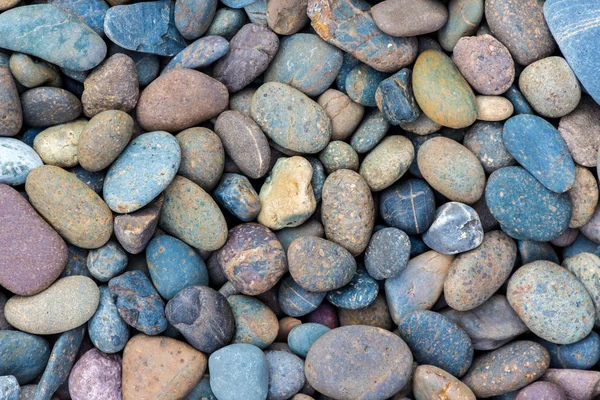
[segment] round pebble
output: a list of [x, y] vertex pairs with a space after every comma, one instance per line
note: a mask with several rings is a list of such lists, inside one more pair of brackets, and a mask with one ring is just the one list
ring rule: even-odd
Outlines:
[[398, 135], [385, 138], [372, 150], [367, 155], [360, 166], [360, 173], [367, 183], [372, 191], [380, 191], [390, 186], [402, 177], [408, 170], [415, 156], [414, 148], [411, 142], [407, 138]]
[[379, 280], [397, 277], [406, 267], [410, 255], [411, 245], [408, 235], [404, 232], [395, 228], [385, 228], [374, 233], [365, 252], [364, 263], [369, 275], [375, 279]]
[[78, 147], [81, 135], [87, 125], [87, 121], [83, 120], [79, 120], [69, 123], [58, 125], [45, 129], [36, 136], [33, 142], [33, 147], [46, 165], [53, 165], [65, 168], [73, 167], [78, 164]]
[[123, 398], [121, 377], [122, 369], [122, 360], [120, 355], [107, 355], [96, 349], [91, 349], [81, 356], [81, 357], [73, 367], [68, 380], [69, 394], [73, 400], [84, 400], [91, 396], [95, 399], [102, 400], [117, 400]]
[[364, 114], [365, 110], [364, 106], [353, 101], [344, 93], [334, 89], [328, 89], [319, 96], [317, 101], [330, 118], [332, 126], [331, 140], [346, 140], [352, 135], [360, 123]]
[[304, 370], [304, 362], [297, 356], [284, 351], [267, 351], [265, 355], [269, 370], [269, 388], [267, 398], [273, 400], [286, 400], [300, 391], [304, 385], [305, 381]]
[[488, 121], [492, 122], [497, 121], [502, 121], [507, 119], [514, 113], [514, 108], [511, 102], [507, 99], [501, 96], [476, 96], [477, 114], [477, 119], [481, 121]]
[[418, 1], [402, 0], [388, 0], [374, 6], [371, 11], [373, 18], [379, 29], [380, 29], [388, 35], [402, 37], [421, 35], [437, 31], [446, 23], [448, 16], [448, 10], [443, 4], [435, 0], [422, 0]]

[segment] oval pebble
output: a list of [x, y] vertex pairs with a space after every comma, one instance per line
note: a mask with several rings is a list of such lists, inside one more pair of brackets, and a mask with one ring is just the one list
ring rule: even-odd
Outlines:
[[235, 334], [231, 343], [246, 343], [251, 344], [263, 349], [269, 346], [276, 338], [279, 327], [276, 315], [264, 304], [252, 297], [240, 295], [226, 297], [235, 318]]
[[574, 275], [583, 285], [586, 289], [592, 300], [596, 309], [595, 315], [596, 317], [596, 326], [600, 325], [600, 287], [598, 287], [597, 283], [600, 278], [600, 257], [594, 254], [585, 252], [563, 260], [562, 266]]
[[82, 113], [82, 105], [78, 98], [70, 92], [61, 88], [45, 87], [39, 87], [24, 92], [21, 96], [21, 103], [23, 111], [23, 122], [30, 127], [47, 127], [64, 123], [74, 120]]
[[51, 348], [47, 340], [41, 337], [22, 332], [15, 330], [0, 330], [0, 353], [3, 361], [0, 365], [0, 375], [12, 375], [16, 377], [20, 385], [26, 384], [32, 381], [43, 372], [51, 353]]
[[406, 268], [410, 254], [411, 244], [408, 235], [399, 229], [393, 228], [384, 228], [374, 233], [365, 252], [364, 263], [369, 275], [375, 279], [379, 280], [391, 278], [395, 278]]
[[475, 396], [468, 386], [444, 370], [432, 365], [421, 365], [416, 368], [413, 379], [413, 393], [416, 400], [428, 400], [438, 397], [442, 398], [445, 397], [449, 400], [476, 400]]
[[323, 301], [328, 292], [321, 292], [309, 291], [305, 289], [297, 283], [294, 280], [290, 275], [281, 280], [278, 291], [278, 303], [284, 313], [292, 317], [300, 317], [308, 314], [317, 309]]
[[261, 209], [261, 205], [258, 193], [254, 189], [248, 178], [242, 175], [230, 173], [225, 173], [215, 190], [213, 194], [216, 201], [223, 207], [233, 215], [244, 222], [249, 222], [255, 219], [259, 214]]
[[476, 97], [477, 115], [477, 119], [481, 121], [487, 121], [491, 122], [498, 121], [503, 121], [509, 118], [514, 113], [514, 108], [511, 102], [507, 99], [501, 96], [485, 96], [481, 95]]
[[361, 164], [360, 173], [367, 183], [372, 191], [380, 191], [390, 186], [402, 177], [406, 172], [410, 166], [415, 156], [414, 148], [409, 139], [398, 135], [385, 138], [370, 152], [367, 155]]
[[583, 97], [577, 107], [570, 113], [561, 118], [558, 127], [559, 132], [564, 140], [574, 161], [579, 164], [586, 167], [593, 167], [597, 165], [598, 151], [600, 147], [600, 129], [596, 122], [600, 120], [600, 106], [589, 97]]
[[39, 155], [28, 145], [16, 139], [10, 138], [0, 137], [0, 184], [7, 184], [13, 186], [24, 184], [30, 171], [44, 164]]
[[100, 248], [91, 250], [88, 254], [87, 261], [87, 267], [91, 275], [97, 280], [101, 282], [107, 282], [124, 271], [128, 263], [128, 256], [121, 246], [115, 241], [110, 241]]
[[451, 0], [448, 5], [448, 18], [446, 23], [440, 30], [438, 36], [439, 43], [443, 49], [449, 52], [453, 51], [457, 43], [462, 37], [471, 36], [477, 29], [483, 17], [484, 11], [484, 0]]
[[341, 309], [362, 309], [367, 307], [374, 302], [379, 292], [379, 286], [376, 280], [369, 275], [365, 269], [360, 268], [350, 282], [346, 286], [330, 291], [327, 295], [327, 300], [335, 306]]
[[484, 169], [487, 173], [491, 173], [500, 168], [512, 165], [515, 163], [513, 156], [508, 151], [502, 138], [504, 124], [500, 122], [486, 122], [480, 121], [472, 125], [468, 131], [464, 139], [463, 144], [469, 150], [474, 153], [481, 163]]
[[1, 53], [0, 58], [0, 85], [2, 96], [1, 100], [0, 113], [2, 117], [0, 124], [0, 137], [7, 136], [15, 136], [21, 130], [23, 122], [23, 117], [22, 108], [15, 80], [9, 66], [9, 59], [7, 55]]
[[361, 122], [365, 111], [364, 106], [354, 102], [343, 92], [333, 89], [328, 89], [320, 95], [317, 101], [330, 118], [332, 126], [332, 131], [331, 140], [345, 140], [349, 138]]
[[33, 148], [39, 155], [45, 164], [67, 168], [76, 166], [78, 163], [77, 149], [80, 141], [80, 137], [87, 124], [87, 120], [79, 120], [69, 123], [58, 125], [45, 129], [36, 136], [33, 143]]
[[386, 223], [411, 235], [419, 234], [425, 232], [431, 225], [435, 218], [435, 200], [433, 191], [425, 181], [420, 179], [412, 179], [399, 182], [388, 188], [383, 191], [380, 197], [380, 214]]
[[373, 18], [379, 29], [389, 35], [399, 37], [404, 37], [421, 35], [434, 32], [443, 27], [447, 20], [448, 16], [448, 10], [440, 2], [433, 0], [409, 1], [411, 0], [388, 0], [374, 6], [371, 11]]
[[200, 127], [201, 128], [190, 128], [183, 131], [176, 135], [181, 151], [181, 162], [179, 168], [178, 174], [190, 180], [198, 185], [206, 191], [210, 191], [215, 187], [222, 175], [225, 161], [225, 154], [223, 145], [218, 135], [209, 129]]
[[129, 329], [127, 325], [119, 315], [117, 307], [113, 301], [107, 286], [99, 287], [100, 296], [99, 305], [93, 316], [88, 322], [88, 331], [90, 339], [95, 347], [99, 350], [105, 353], [116, 353], [122, 350], [129, 340]]
[[538, 399], [542, 398], [548, 400], [566, 400], [567, 398], [565, 392], [558, 386], [550, 382], [535, 382], [520, 390], [515, 400], [529, 400]]
[[588, 336], [581, 340], [572, 344], [564, 345], [558, 345], [539, 338], [534, 340], [546, 348], [550, 355], [550, 368], [575, 369], [586, 370], [592, 368], [600, 359], [600, 337], [596, 332], [592, 331]]

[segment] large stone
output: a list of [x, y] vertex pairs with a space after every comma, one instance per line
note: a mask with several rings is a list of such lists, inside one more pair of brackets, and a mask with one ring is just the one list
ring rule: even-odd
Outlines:
[[73, 368], [68, 380], [68, 389], [72, 400], [85, 400], [92, 397], [96, 400], [122, 400], [122, 363], [121, 356], [117, 355], [107, 355], [98, 350], [93, 348], [82, 355]]
[[435, 32], [444, 26], [448, 18], [448, 9], [440, 2], [436, 0], [387, 0], [377, 4], [371, 9], [372, 16], [378, 28], [390, 36], [403, 37], [417, 36]]
[[15, 376], [21, 385], [27, 384], [43, 372], [46, 365], [49, 359], [51, 348], [46, 339], [23, 332], [10, 330], [0, 330], [0, 356], [2, 360], [0, 364], [0, 376], [7, 375], [11, 375]]

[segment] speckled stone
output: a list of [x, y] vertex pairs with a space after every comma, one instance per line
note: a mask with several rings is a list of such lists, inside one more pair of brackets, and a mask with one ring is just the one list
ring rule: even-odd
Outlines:
[[166, 337], [151, 337], [141, 334], [132, 338], [125, 348], [123, 355], [123, 398], [146, 400], [162, 398], [166, 400], [173, 400], [181, 398], [191, 391], [200, 380], [206, 370], [207, 362], [206, 356], [185, 343]]
[[269, 368], [269, 389], [267, 398], [271, 400], [286, 400], [300, 391], [304, 385], [305, 381], [304, 370], [304, 361], [297, 356], [284, 351], [265, 351], [266, 360]]
[[174, 2], [153, 1], [149, 2], [113, 6], [107, 11], [104, 24], [105, 33], [110, 40], [121, 47], [130, 50], [164, 56], [174, 56], [186, 47], [186, 42], [176, 28], [174, 18]]
[[141, 93], [137, 107], [137, 115], [140, 125], [148, 131], [163, 130], [170, 132], [177, 132], [199, 124], [218, 115], [227, 108], [228, 96], [227, 88], [222, 84], [209, 76], [194, 70], [181, 68], [172, 70], [156, 79]]
[[539, 338], [534, 340], [546, 348], [550, 355], [550, 368], [579, 369], [583, 370], [592, 369], [595, 364], [600, 360], [600, 336], [593, 331], [587, 336], [581, 340], [572, 344], [566, 345], [558, 345]]
[[266, 357], [262, 351], [255, 346], [248, 344], [232, 344], [212, 354], [209, 359], [210, 379], [210, 385], [216, 397], [221, 400], [235, 400], [239, 399], [256, 400], [262, 400], [267, 398], [269, 383], [268, 375], [269, 369]]
[[121, 214], [116, 216], [114, 222], [114, 228], [115, 234], [120, 244], [124, 247], [126, 251], [132, 254], [138, 254], [142, 252], [152, 237], [158, 224], [159, 215], [164, 201], [164, 196], [160, 195], [145, 207], [139, 210], [129, 214]]
[[484, 235], [483, 240], [480, 246], [456, 257], [451, 265], [444, 283], [444, 293], [445, 299], [449, 306], [458, 311], [467, 311], [479, 306], [489, 299], [502, 285], [506, 280], [511, 272], [517, 255], [517, 247], [514, 241], [507, 235], [500, 231], [492, 231]]
[[468, 149], [475, 154], [481, 163], [486, 173], [491, 173], [500, 168], [515, 164], [513, 157], [507, 150], [502, 138], [503, 130], [503, 123], [497, 122], [476, 122], [468, 131], [464, 139], [463, 144]]
[[23, 113], [23, 122], [27, 125], [33, 127], [46, 127], [65, 123], [73, 120], [81, 114], [82, 110], [82, 105], [78, 98], [70, 92], [63, 89], [50, 87], [40, 87], [28, 90], [21, 95], [21, 102]]
[[[333, 330], [320, 337], [311, 348], [307, 356], [305, 364], [305, 372], [307, 380], [311, 386], [321, 393], [335, 398], [365, 400], [385, 399], [397, 392], [409, 381], [412, 370], [412, 363], [413, 359], [407, 346], [398, 336], [378, 328], [362, 326], [349, 326]], [[355, 370], [359, 365], [363, 373], [357, 375]]]
[[357, 272], [348, 284], [340, 288], [329, 291], [327, 295], [327, 300], [336, 307], [343, 309], [362, 309], [367, 307], [374, 302], [379, 292], [379, 286], [376, 280], [371, 277], [364, 268], [359, 268]]
[[484, 14], [484, 0], [451, 0], [448, 4], [448, 18], [446, 23], [440, 30], [438, 36], [439, 43], [443, 49], [449, 52], [453, 51], [458, 41], [463, 37], [473, 35], [479, 26]]
[[109, 280], [123, 272], [127, 266], [128, 260], [128, 256], [121, 246], [115, 241], [111, 240], [108, 243], [101, 247], [90, 251], [87, 258], [87, 267], [91, 275], [97, 280], [101, 282], [108, 282]]
[[557, 400], [567, 400], [565, 392], [558, 386], [550, 382], [535, 382], [520, 390], [515, 400], [532, 400], [536, 399]]
[[410, 254], [411, 246], [408, 235], [399, 229], [393, 228], [385, 228], [374, 233], [365, 252], [364, 263], [369, 275], [375, 279], [379, 280], [393, 278], [399, 275], [406, 268]]
[[281, 280], [278, 291], [278, 303], [282, 311], [287, 315], [294, 317], [302, 317], [317, 309], [323, 301], [327, 293], [323, 291], [322, 292], [310, 291], [305, 289], [297, 283], [294, 280], [290, 275]]
[[522, 93], [536, 112], [545, 117], [554, 118], [562, 117], [573, 111], [577, 106], [581, 98], [581, 90], [577, 78], [564, 58], [560, 57], [547, 57], [531, 64], [524, 69], [519, 78], [519, 87]]
[[15, 136], [21, 129], [23, 121], [23, 114], [18, 91], [15, 80], [9, 66], [9, 57], [2, 53], [0, 56], [0, 91], [1, 95], [0, 100], [0, 137], [7, 136]]
[[21, 389], [16, 378], [11, 375], [6, 376], [0, 376], [0, 394], [3, 400], [19, 400], [21, 391]]
[[550, 369], [542, 376], [541, 380], [554, 383], [560, 387], [566, 394], [568, 399], [587, 400], [591, 400], [595, 397], [600, 394], [600, 373], [597, 371], [586, 371], [571, 369]]
[[383, 80], [377, 88], [375, 95], [375, 101], [377, 106], [382, 112], [387, 120], [394, 125], [413, 122], [421, 115], [421, 111], [414, 96], [412, 88], [412, 70], [405, 68], [390, 77]]
[[87, 120], [76, 120], [76, 121], [54, 126], [46, 129], [39, 133], [35, 138], [33, 144], [34, 149], [46, 165], [53, 165], [65, 168], [73, 167], [78, 164], [77, 150], [79, 143], [80, 137], [87, 124]]
[[340, 140], [331, 141], [319, 154], [319, 159], [328, 175], [340, 169], [347, 169], [357, 172], [360, 164], [358, 155], [354, 149], [348, 144]]
[[142, 332], [152, 335], [157, 335], [164, 331], [167, 327], [167, 320], [165, 316], [164, 303], [150, 281], [142, 271], [136, 270], [132, 270], [110, 280], [108, 284], [111, 296], [118, 309], [120, 315], [127, 324]]
[[434, 32], [438, 30], [444, 26], [448, 17], [448, 10], [442, 3], [435, 0], [422, 0], [418, 1], [404, 0], [390, 0], [376, 4], [371, 10], [372, 16], [377, 27], [390, 36], [403, 37], [422, 35]]
[[360, 173], [369, 186], [372, 191], [380, 191], [390, 186], [403, 176], [408, 170], [415, 156], [414, 146], [405, 136], [395, 135], [383, 139], [373, 150], [368, 153], [361, 164]]
[[99, 196], [84, 183], [78, 180], [76, 176], [60, 168], [52, 166], [43, 166], [35, 169], [28, 176], [25, 188], [31, 203], [42, 216], [69, 242], [79, 247], [86, 248], [98, 248], [105, 244], [111, 236], [113, 227], [112, 214], [109, 209]]
[[[537, 261], [526, 265], [517, 270], [509, 280], [507, 290], [507, 297], [512, 307], [527, 326], [538, 336], [551, 342], [559, 344], [569, 344], [579, 341], [589, 334], [594, 325], [594, 305], [584, 285], [578, 281], [576, 277], [563, 268], [549, 261]], [[564, 297], [557, 298], [556, 293], [557, 289], [564, 293]]]
[[0, 330], [0, 356], [3, 361], [0, 365], [0, 375], [11, 375], [15, 376], [20, 384], [23, 385], [30, 382], [43, 372], [50, 356], [50, 347], [47, 341], [41, 337], [14, 330]]
[[600, 288], [598, 285], [598, 279], [600, 279], [600, 259], [597, 255], [589, 253], [582, 253], [572, 257], [566, 258], [563, 261], [562, 266], [564, 267], [570, 272], [583, 284], [591, 298], [596, 308], [595, 316], [596, 326], [600, 326]]
[[589, 169], [576, 165], [576, 176], [574, 185], [568, 193], [573, 209], [569, 225], [570, 228], [581, 228], [581, 232], [589, 238], [596, 241], [600, 238], [600, 234], [598, 224], [598, 216], [595, 212], [599, 197], [598, 184], [593, 174]]
[[334, 81], [342, 65], [343, 60], [342, 51], [336, 47], [326, 42], [318, 36], [313, 34], [298, 33], [281, 40], [280, 47], [265, 73], [265, 82], [277, 82], [284, 83], [299, 90], [308, 96], [315, 97], [323, 93]]
[[407, 132], [418, 135], [429, 135], [439, 131], [443, 126], [435, 122], [428, 117], [422, 112], [419, 117], [414, 121], [400, 124], [400, 129], [401, 128]]
[[352, 136], [351, 135], [350, 143], [355, 150], [360, 154], [368, 152], [380, 142], [390, 128], [390, 124], [381, 111], [374, 109], [366, 113], [360, 124]]
[[207, 286], [189, 286], [176, 294], [168, 303], [166, 309], [166, 314], [169, 321], [187, 340], [195, 348], [205, 353], [211, 353], [224, 346], [234, 337], [235, 325], [234, 315], [225, 297]]
[[548, 368], [550, 360], [548, 353], [541, 345], [530, 341], [516, 341], [498, 349], [475, 358], [471, 368], [462, 381], [479, 397], [488, 397], [504, 394], [521, 388], [531, 383], [543, 375]]
[[361, 61], [382, 72], [394, 72], [413, 62], [417, 51], [417, 38], [399, 38], [388, 36], [377, 27], [370, 12], [370, 4], [362, 0], [309, 0], [307, 13], [311, 21], [312, 26], [321, 38], [355, 57]]
[[503, 230], [513, 238], [524, 240], [548, 241], [560, 236], [568, 227], [572, 207], [566, 194], [559, 194], [552, 192], [545, 187], [527, 171], [520, 167], [505, 167], [494, 172], [489, 178], [486, 190], [486, 202], [492, 214], [499, 222]]
[[107, 355], [94, 348], [85, 353], [77, 362], [73, 368], [69, 377], [68, 383], [69, 393], [73, 400], [85, 400], [91, 397], [98, 400], [119, 400], [123, 399], [122, 390], [121, 374], [122, 368], [122, 361], [120, 355]]
[[428, 251], [410, 260], [406, 268], [396, 277], [385, 281], [385, 292], [391, 316], [395, 323], [400, 323], [407, 313], [417, 310], [427, 310], [431, 309], [441, 295], [443, 288], [445, 279], [454, 257], [449, 255], [445, 255], [434, 251]]
[[361, 63], [349, 72], [346, 77], [345, 88], [348, 95], [352, 100], [364, 106], [373, 107], [377, 106], [376, 98], [376, 94], [379, 84], [388, 77], [388, 74], [380, 72], [369, 66]]
[[122, 350], [129, 339], [129, 329], [127, 325], [120, 316], [107, 286], [99, 286], [100, 298], [99, 306], [87, 325], [90, 339], [94, 346], [99, 350], [105, 353], [116, 353]]
[[347, 75], [350, 71], [360, 63], [360, 60], [359, 60], [349, 53], [345, 52], [343, 54], [343, 62], [339, 72], [336, 78], [336, 86], [338, 90], [345, 93], [346, 92], [345, 83]]
[[313, 154], [322, 150], [330, 140], [332, 129], [331, 122], [328, 116], [320, 106], [301, 92], [287, 85], [276, 82], [270, 82], [264, 84], [257, 90], [252, 99], [252, 117], [258, 124], [266, 135], [277, 144], [288, 150]]
[[423, 240], [427, 246], [435, 250], [444, 254], [455, 254], [465, 252], [473, 249], [479, 246], [483, 240], [484, 232], [479, 217], [474, 209], [464, 204], [456, 202], [448, 202], [436, 210], [435, 220], [427, 231], [422, 236]]
[[498, 348], [509, 342], [516, 337], [528, 331], [528, 329], [511, 307], [505, 296], [496, 294], [481, 305], [468, 311], [459, 311], [449, 308], [441, 312], [441, 314], [452, 320], [458, 325], [468, 334], [472, 341], [475, 350], [493, 350]]
[[227, 40], [220, 36], [206, 36], [198, 39], [192, 43], [174, 57], [165, 67], [162, 71], [161, 75], [173, 69], [185, 68], [192, 69], [201, 69], [210, 65], [228, 53], [230, 46]]
[[517, 83], [513, 83], [509, 89], [503, 95], [510, 100], [513, 105], [515, 115], [524, 114], [534, 114], [533, 110], [525, 98], [519, 90], [516, 84]]
[[189, 180], [177, 175], [174, 180], [165, 191], [165, 201], [160, 216], [159, 223], [161, 228], [195, 248], [207, 251], [217, 250], [222, 247], [227, 239], [227, 226], [223, 215], [214, 200], [200, 187]]
[[324, 239], [308, 236], [296, 239], [290, 246], [288, 250], [289, 264], [289, 269], [292, 276], [297, 283], [306, 290], [320, 292], [332, 290], [340, 288], [349, 283], [355, 274], [357, 269], [356, 262], [352, 256], [347, 250], [333, 242]]
[[4, 12], [0, 17], [0, 47], [6, 49], [32, 55], [62, 67], [78, 71], [84, 71], [95, 67], [103, 60], [106, 54], [107, 48], [102, 38], [75, 16], [53, 5], [47, 4], [40, 4], [14, 8]]
[[248, 343], [264, 349], [274, 342], [278, 332], [279, 327], [276, 315], [264, 304], [253, 297], [240, 295], [226, 297], [235, 318], [235, 334], [231, 343]]
[[574, 161], [583, 166], [590, 167], [596, 166], [597, 162], [598, 149], [600, 148], [600, 130], [596, 122], [600, 120], [600, 106], [588, 97], [583, 97], [581, 101], [574, 111], [560, 119], [558, 130], [565, 142]]
[[62, 87], [62, 78], [57, 68], [51, 64], [41, 60], [35, 59], [28, 55], [19, 53], [13, 53], [10, 58], [9, 62], [10, 70], [15, 80], [26, 88], [30, 88], [42, 86]]
[[298, 1], [294, 0], [276, 0], [267, 2], [267, 7], [266, 14], [268, 27], [276, 33], [280, 35], [291, 35], [302, 29], [309, 21], [306, 11], [307, 11], [307, 0]]
[[593, 242], [587, 238], [576, 229], [577, 236], [573, 243], [565, 247], [562, 252], [563, 258], [571, 257], [584, 252], [588, 252], [600, 256], [600, 247], [597, 243]]
[[300, 237], [309, 236], [324, 237], [324, 229], [322, 225], [319, 221], [314, 219], [311, 219], [306, 222], [298, 227], [290, 228], [285, 228], [277, 232], [276, 233], [278, 239], [286, 251], [294, 240]]
[[359, 325], [364, 325], [377, 327], [386, 330], [392, 330], [394, 326], [394, 323], [390, 315], [387, 303], [385, 299], [385, 295], [380, 292], [374, 302], [366, 308], [356, 310], [338, 309], [339, 319], [340, 326]]
[[426, 400], [445, 397], [449, 400], [476, 400], [475, 396], [468, 386], [444, 370], [432, 365], [421, 365], [415, 369], [413, 380], [413, 394], [416, 400]]
[[158, 75], [160, 64], [159, 56], [152, 54], [139, 52], [125, 49], [113, 43], [110, 43], [108, 54], [109, 56], [117, 53], [121, 53], [127, 55], [135, 62], [138, 79], [140, 86], [146, 86], [155, 79]]
[[313, 169], [313, 175], [311, 180], [311, 184], [316, 201], [320, 202], [322, 198], [322, 192], [323, 188], [327, 175], [324, 167], [320, 160], [315, 157], [307, 156], [306, 159], [311, 165]]
[[279, 47], [279, 40], [276, 34], [266, 27], [255, 24], [247, 24], [242, 27], [230, 41], [230, 50], [228, 54], [222, 58], [214, 65], [213, 76], [225, 85], [230, 92], [236, 92], [244, 88], [265, 71], [275, 55]]
[[17, 329], [30, 333], [46, 335], [65, 332], [81, 325], [88, 321], [94, 313], [99, 303], [99, 291], [95, 283], [89, 278], [81, 276], [74, 276], [60, 279], [47, 289], [36, 295], [27, 297], [19, 296], [12, 296], [5, 305], [5, 316], [8, 322]]

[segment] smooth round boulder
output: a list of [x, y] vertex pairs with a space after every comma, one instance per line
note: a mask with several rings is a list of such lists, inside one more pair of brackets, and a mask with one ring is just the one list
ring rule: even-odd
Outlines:
[[199, 124], [218, 115], [227, 108], [229, 97], [227, 89], [224, 85], [215, 79], [198, 71], [183, 68], [170, 71], [156, 79], [142, 91], [137, 106], [137, 117], [140, 124], [146, 131], [159, 131], [178, 132]]
[[390, 186], [402, 177], [406, 172], [412, 163], [415, 156], [414, 148], [410, 140], [403, 136], [396, 135], [385, 138], [371, 151], [367, 155], [362, 162], [360, 168], [360, 173], [369, 186], [372, 191], [380, 191]]
[[13, 186], [24, 184], [28, 174], [33, 169], [43, 165], [43, 162], [39, 155], [28, 145], [17, 139], [0, 137], [0, 184], [7, 184]]
[[597, 165], [598, 151], [600, 147], [600, 128], [597, 123], [600, 119], [600, 106], [588, 96], [582, 98], [578, 106], [569, 114], [561, 118], [559, 122], [558, 129], [568, 148], [571, 155], [576, 163], [586, 167], [593, 167]]
[[81, 248], [90, 249], [101, 247], [108, 241], [113, 231], [113, 218], [112, 213], [104, 201], [91, 189], [74, 175], [58, 167], [52, 166], [41, 166], [32, 171], [27, 178], [25, 189], [34, 208], [69, 242]]
[[33, 142], [33, 148], [39, 155], [45, 164], [58, 166], [64, 168], [74, 167], [78, 164], [77, 149], [80, 141], [80, 137], [87, 124], [87, 120], [78, 120], [73, 122], [58, 125], [45, 129], [36, 136]]
[[10, 324], [19, 330], [34, 334], [47, 335], [65, 332], [82, 325], [92, 317], [99, 303], [99, 290], [93, 280], [84, 276], [73, 276], [60, 279], [47, 289], [37, 295], [25, 297], [19, 296], [12, 296], [5, 305], [5, 317]]
[[485, 172], [477, 157], [466, 148], [454, 140], [444, 137], [435, 137], [425, 142], [419, 149], [417, 155], [418, 167], [428, 184], [450, 200], [467, 204], [471, 204], [480, 199], [484, 192], [486, 181]]
[[193, 127], [185, 130], [176, 135], [181, 151], [181, 161], [178, 174], [192, 181], [206, 191], [211, 191], [217, 184], [223, 173], [225, 158], [225, 153], [223, 144], [217, 134], [209, 129], [200, 127]]
[[[562, 344], [568, 344], [576, 342], [587, 336], [593, 328], [595, 319], [595, 311], [593, 302], [583, 284], [571, 273], [558, 265], [548, 261], [541, 260], [530, 263], [518, 269], [508, 281], [507, 296], [510, 304], [530, 330], [538, 336], [553, 343]], [[565, 296], [556, 297], [557, 290]]]
[[549, 382], [543, 382], [535, 382], [527, 386], [519, 391], [515, 399], [516, 400], [532, 400], [536, 399], [557, 400], [567, 400], [567, 397], [564, 391], [557, 385], [553, 383]]
[[408, 235], [399, 229], [393, 228], [384, 228], [374, 233], [365, 252], [364, 263], [369, 275], [375, 279], [379, 280], [397, 277], [406, 267], [410, 255], [411, 245]]
[[278, 320], [275, 314], [271, 309], [261, 302], [253, 297], [240, 295], [226, 297], [235, 318], [235, 334], [231, 343], [248, 343], [264, 349], [274, 342], [279, 329]]
[[47, 127], [64, 123], [74, 120], [82, 113], [82, 105], [78, 98], [70, 92], [61, 88], [45, 87], [38, 87], [25, 92], [20, 96], [23, 115], [23, 122], [30, 127]]
[[[398, 391], [408, 383], [412, 372], [412, 365], [413, 359], [408, 347], [398, 336], [378, 328], [363, 326], [347, 326], [330, 331], [319, 338], [309, 350], [305, 363], [305, 373], [308, 383], [319, 392], [331, 397], [338, 398], [364, 400], [370, 399], [377, 400], [387, 399]], [[356, 375], [356, 369], [359, 365], [363, 373]]]
[[304, 370], [304, 361], [297, 356], [284, 351], [267, 351], [265, 354], [269, 370], [269, 389], [267, 397], [270, 400], [286, 400], [300, 391], [304, 385], [305, 381]]
[[422, 35], [434, 32], [438, 30], [444, 26], [448, 18], [448, 10], [442, 3], [435, 0], [421, 0], [417, 1], [405, 0], [387, 0], [377, 4], [370, 10], [374, 21], [378, 28], [390, 36], [405, 37]]
[[415, 400], [427, 400], [437, 398], [442, 398], [446, 397], [447, 400], [476, 400], [475, 396], [469, 387], [443, 369], [430, 365], [419, 365], [414, 372], [412, 387], [413, 393]]
[[471, 250], [479, 246], [483, 242], [484, 232], [478, 214], [474, 209], [464, 204], [456, 202], [448, 202], [440, 207], [436, 212], [435, 219], [430, 227], [422, 236], [424, 243], [430, 248], [444, 254], [456, 254]]
[[354, 102], [343, 92], [333, 89], [328, 89], [320, 95], [317, 101], [330, 118], [332, 125], [332, 131], [331, 140], [346, 140], [353, 133], [360, 123], [365, 111], [364, 106]]
[[98, 350], [93, 348], [82, 355], [72, 368], [68, 381], [68, 389], [72, 400], [84, 400], [90, 397], [100, 400], [118, 400], [123, 398], [121, 377], [122, 373], [122, 358], [118, 355], [107, 355]]
[[51, 354], [51, 348], [47, 340], [43, 338], [16, 330], [0, 330], [0, 355], [3, 361], [0, 365], [0, 376], [9, 374], [15, 376], [20, 384], [23, 385], [32, 381], [43, 372]]

